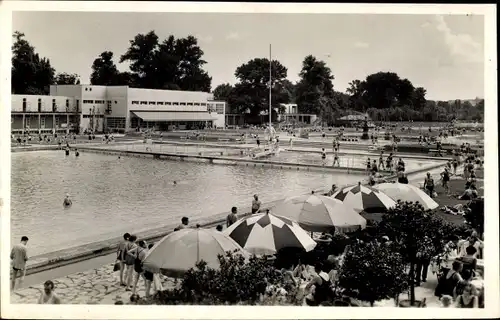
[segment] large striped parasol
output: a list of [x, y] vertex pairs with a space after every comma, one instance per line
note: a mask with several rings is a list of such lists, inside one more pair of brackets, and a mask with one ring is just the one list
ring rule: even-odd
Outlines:
[[424, 191], [417, 187], [409, 184], [393, 183], [382, 183], [382, 184], [374, 186], [374, 188], [383, 192], [390, 197], [395, 200], [418, 202], [427, 210], [431, 210], [436, 209], [439, 205], [428, 195]]
[[332, 230], [336, 230], [344, 232], [349, 232], [358, 230], [366, 227], [366, 220], [350, 207], [346, 205], [341, 201], [330, 197], [319, 195], [312, 194], [287, 198], [282, 202], [273, 207], [273, 212], [278, 215], [284, 217], [289, 218], [297, 222], [304, 230], [314, 232], [332, 232]]
[[249, 255], [233, 240], [219, 231], [207, 229], [193, 229], [189, 228], [179, 230], [167, 235], [161, 240], [149, 251], [143, 263], [144, 269], [155, 273], [159, 272], [171, 276], [180, 276], [189, 269], [194, 267], [201, 260], [207, 262], [208, 266], [215, 269], [219, 267], [218, 254], [224, 255], [228, 251], [232, 252], [236, 251], [245, 256]]
[[365, 212], [369, 213], [378, 212], [384, 212], [388, 209], [396, 205], [396, 202], [383, 192], [368, 186], [364, 186], [358, 183], [358, 185], [346, 187], [340, 190], [331, 196], [333, 198], [341, 201], [348, 206], [358, 212]]
[[307, 252], [311, 250], [316, 246], [316, 242], [295, 222], [289, 219], [271, 214], [267, 213], [253, 215], [238, 221], [223, 232], [230, 237], [237, 243], [247, 251], [256, 255], [270, 255], [274, 254], [283, 248], [302, 248]]

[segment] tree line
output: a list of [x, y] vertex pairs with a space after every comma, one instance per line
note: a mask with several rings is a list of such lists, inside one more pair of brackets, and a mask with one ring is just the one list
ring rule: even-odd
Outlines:
[[[334, 76], [332, 70], [322, 61], [311, 55], [304, 57], [298, 81], [293, 83], [287, 79], [288, 69], [276, 60], [271, 60], [271, 80], [269, 76], [269, 58], [255, 58], [237, 67], [235, 71], [237, 82], [233, 85], [227, 83], [218, 85], [213, 91], [215, 100], [224, 100], [228, 103], [231, 113], [244, 114], [250, 119], [257, 119], [260, 114], [267, 111], [269, 106], [269, 87], [271, 87], [273, 110], [284, 111], [280, 104], [297, 103], [299, 113], [317, 114], [322, 121], [331, 124], [340, 117], [354, 111], [366, 113], [374, 120], [383, 121], [448, 121], [452, 119], [482, 121], [484, 116], [484, 99], [473, 107], [470, 102], [457, 100], [453, 102], [426, 100], [426, 88], [414, 87], [410, 80], [401, 78], [394, 72], [380, 72], [369, 75], [363, 80], [352, 80], [346, 93], [335, 91], [333, 84]], [[125, 85], [136, 88], [163, 89], [210, 92], [212, 88], [212, 79], [203, 68], [206, 62], [203, 58], [204, 53], [195, 37], [176, 38], [172, 35], [161, 41], [154, 31], [144, 34], [137, 34], [129, 43], [129, 47], [119, 58], [119, 63], [129, 63], [128, 71], [119, 71], [114, 61], [114, 53], [110, 51], [101, 52], [93, 62], [90, 83], [94, 85]], [[50, 84], [80, 84], [80, 75], [64, 72], [59, 73], [50, 65], [50, 60], [39, 55], [21, 32], [16, 31], [13, 35], [14, 41], [12, 48], [12, 94], [48, 94]]]

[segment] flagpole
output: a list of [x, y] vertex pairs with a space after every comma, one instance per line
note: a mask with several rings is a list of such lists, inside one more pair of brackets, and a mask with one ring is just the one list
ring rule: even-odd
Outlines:
[[272, 102], [271, 100], [272, 98], [272, 58], [271, 43], [269, 46], [269, 77], [270, 75], [269, 84], [269, 129], [271, 132], [272, 120], [272, 112], [271, 108]]

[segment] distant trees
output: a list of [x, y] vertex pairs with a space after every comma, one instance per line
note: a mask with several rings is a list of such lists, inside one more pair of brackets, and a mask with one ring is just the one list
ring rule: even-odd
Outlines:
[[54, 83], [55, 70], [51, 65], [49, 60], [39, 56], [39, 54], [35, 52], [35, 48], [29, 44], [23, 33], [17, 31], [12, 35], [15, 40], [12, 49], [12, 86], [11, 90], [13, 94], [48, 94], [50, 85]]
[[129, 85], [131, 82], [131, 74], [126, 72], [122, 73], [118, 70], [113, 60], [113, 52], [105, 51], [100, 54], [98, 58], [95, 59], [92, 65], [92, 72], [90, 78], [90, 83], [94, 85]]
[[80, 84], [80, 79], [78, 74], [58, 73], [56, 77], [55, 78], [55, 83], [53, 84], [62, 85], [71, 85]]
[[271, 101], [272, 109], [279, 108], [281, 103], [288, 103], [290, 100], [290, 82], [286, 80], [287, 74], [287, 69], [278, 60], [272, 60], [271, 65], [271, 73], [272, 79], [270, 82], [269, 69], [269, 59], [263, 58], [255, 58], [238, 67], [235, 72], [235, 76], [238, 80], [231, 92], [228, 102], [236, 113], [248, 114], [250, 118], [254, 119], [263, 112], [267, 111], [269, 107], [269, 85], [271, 85], [272, 99]]
[[206, 62], [202, 58], [204, 52], [198, 45], [197, 39], [192, 36], [177, 39], [172, 35], [160, 42], [158, 37], [153, 30], [148, 33], [136, 35], [133, 40], [130, 40], [130, 45], [126, 52], [120, 57], [120, 63], [127, 62], [130, 64], [130, 85], [139, 88], [164, 89], [210, 92], [211, 86], [211, 78], [202, 68]]

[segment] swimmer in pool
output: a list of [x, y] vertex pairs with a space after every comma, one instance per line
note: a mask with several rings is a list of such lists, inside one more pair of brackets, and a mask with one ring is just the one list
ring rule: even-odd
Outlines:
[[75, 156], [78, 157], [79, 156], [79, 152], [76, 148], [75, 150]]
[[174, 183], [172, 184], [177, 185], [177, 182], [175, 181], [172, 182]]
[[63, 202], [63, 206], [66, 208], [68, 208], [72, 206], [72, 200], [70, 199], [70, 195], [68, 194], [66, 194], [66, 196]]

